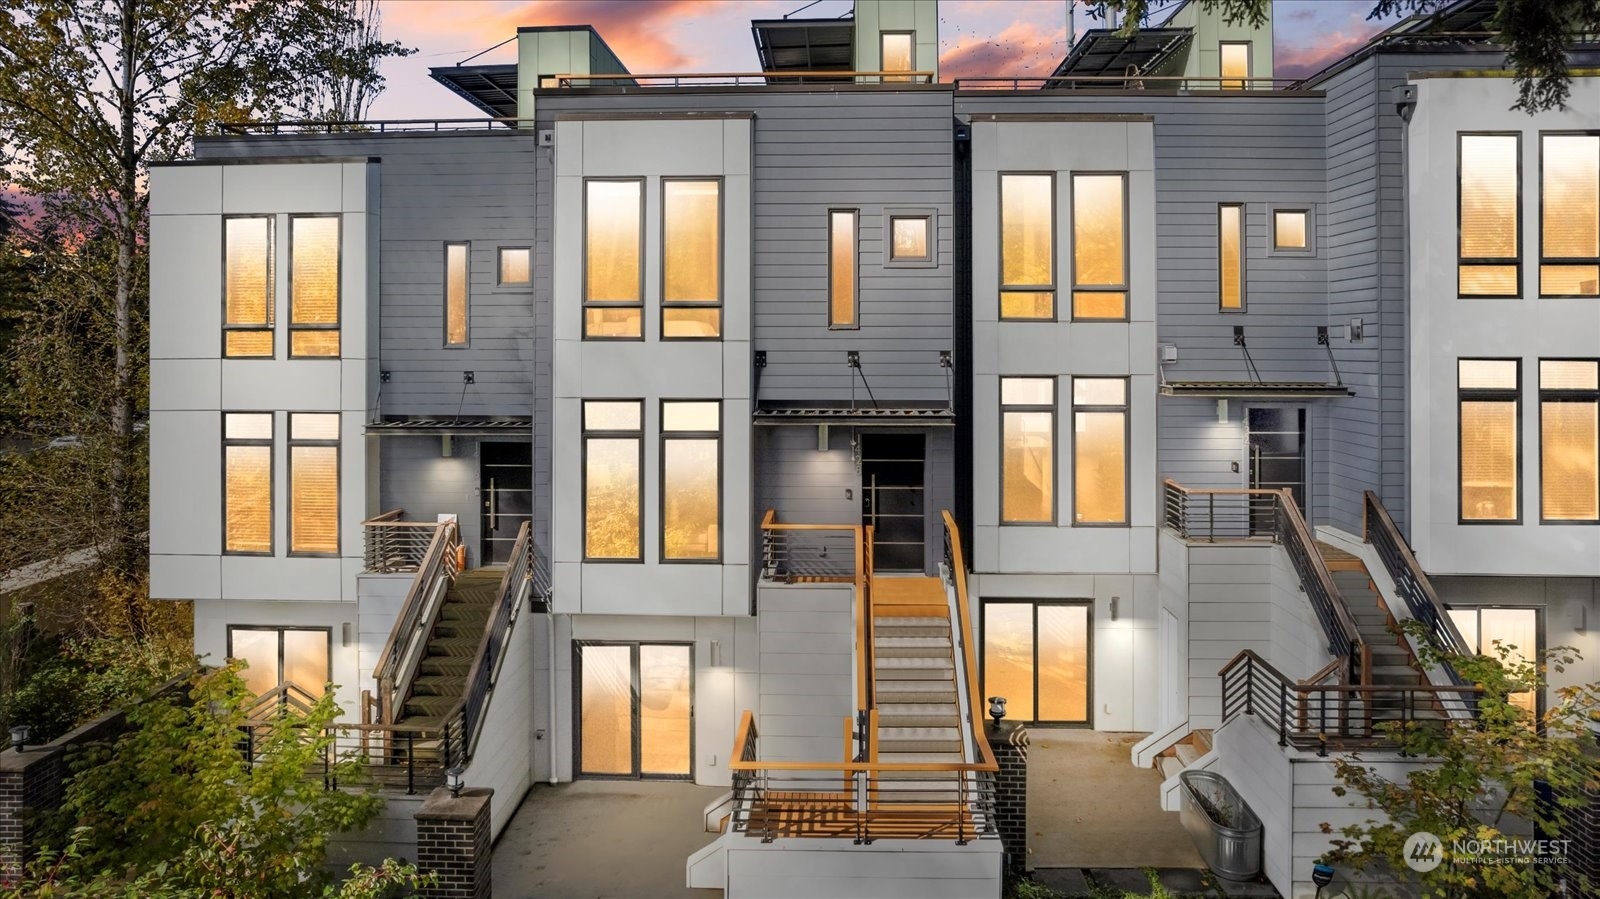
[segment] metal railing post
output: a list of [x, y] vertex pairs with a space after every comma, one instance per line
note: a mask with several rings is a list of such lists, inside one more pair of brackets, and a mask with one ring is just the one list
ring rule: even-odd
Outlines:
[[407, 780], [407, 795], [415, 795], [415, 762], [414, 739], [414, 731], [407, 729], [406, 734]]

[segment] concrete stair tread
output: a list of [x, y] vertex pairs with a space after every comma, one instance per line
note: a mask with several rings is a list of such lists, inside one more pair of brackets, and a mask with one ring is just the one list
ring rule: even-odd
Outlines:
[[907, 715], [941, 715], [954, 719], [959, 718], [959, 708], [955, 703], [937, 702], [879, 702], [878, 707], [880, 722], [886, 718]]
[[945, 751], [886, 751], [880, 750], [878, 754], [878, 762], [884, 764], [938, 764], [963, 763], [963, 755], [959, 750]]
[[879, 742], [894, 742], [931, 739], [944, 740], [960, 740], [960, 730], [959, 726], [947, 727], [913, 726], [909, 727], [884, 727], [880, 725], [878, 733]]

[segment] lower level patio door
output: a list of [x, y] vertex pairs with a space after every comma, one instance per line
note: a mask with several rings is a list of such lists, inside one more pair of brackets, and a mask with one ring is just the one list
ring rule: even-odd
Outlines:
[[1089, 602], [1055, 601], [985, 600], [982, 606], [983, 696], [1006, 698], [1007, 719], [1019, 723], [1053, 725], [1091, 725], [1092, 615]]
[[693, 686], [692, 648], [689, 644], [590, 642], [576, 644], [574, 666], [577, 770], [581, 776], [635, 778], [688, 778], [692, 776]]

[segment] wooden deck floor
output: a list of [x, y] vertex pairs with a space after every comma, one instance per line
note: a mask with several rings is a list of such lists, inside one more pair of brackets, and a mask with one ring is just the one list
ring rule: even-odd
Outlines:
[[874, 576], [871, 586], [873, 614], [877, 616], [944, 617], [948, 609], [946, 587], [940, 578], [925, 577]]

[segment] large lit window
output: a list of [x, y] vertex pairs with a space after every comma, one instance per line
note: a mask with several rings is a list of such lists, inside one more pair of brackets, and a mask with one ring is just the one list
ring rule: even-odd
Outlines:
[[338, 553], [339, 465], [339, 415], [334, 413], [290, 413], [289, 418], [289, 549], [291, 554], [325, 555]]
[[[884, 32], [880, 34], [881, 46], [881, 72], [912, 72], [914, 68], [914, 34], [910, 32]], [[884, 75], [883, 82], [906, 82], [911, 80], [911, 75]]]
[[224, 553], [271, 554], [273, 550], [272, 459], [273, 417], [271, 413], [223, 413], [224, 495]]
[[1002, 461], [1001, 522], [1006, 523], [1054, 523], [1055, 441], [1055, 382], [1053, 378], [1004, 377], [1000, 379], [1001, 403]]
[[1520, 291], [1520, 134], [1460, 134], [1458, 151], [1460, 160], [1458, 205], [1459, 239], [1458, 291], [1461, 297], [1517, 297]]
[[223, 356], [228, 357], [272, 357], [274, 353], [274, 219], [269, 216], [225, 217], [224, 274], [224, 339]]
[[1542, 203], [1541, 236], [1540, 295], [1558, 297], [1581, 296], [1600, 296], [1600, 134], [1547, 134], [1541, 136]]
[[449, 242], [444, 245], [445, 255], [444, 317], [445, 347], [465, 347], [469, 344], [470, 244], [463, 242]]
[[829, 328], [858, 328], [857, 229], [858, 212], [854, 210], [829, 210]]
[[[1514, 665], [1533, 664], [1539, 660], [1541, 647], [1540, 633], [1542, 629], [1539, 610], [1531, 608], [1477, 607], [1450, 607], [1448, 613], [1471, 652], [1499, 660], [1503, 649], [1506, 663]], [[1538, 714], [1538, 691], [1529, 690], [1508, 694], [1507, 700], [1534, 715]]]
[[1126, 201], [1126, 176], [1122, 174], [1078, 174], [1073, 176], [1073, 319], [1123, 320], [1127, 317]]
[[1001, 239], [1000, 319], [1048, 320], [1054, 318], [1054, 176], [1050, 174], [1001, 174], [999, 178]]
[[1600, 363], [1595, 360], [1539, 360], [1542, 521], [1576, 521], [1590, 522], [1600, 521]]
[[1093, 378], [1075, 377], [1072, 382], [1074, 425], [1074, 523], [1085, 525], [1121, 525], [1127, 523], [1128, 439], [1127, 379], [1121, 378]]
[[1459, 448], [1460, 462], [1460, 517], [1463, 522], [1515, 522], [1519, 520], [1519, 405], [1520, 361], [1515, 359], [1459, 359], [1458, 364]]
[[661, 492], [662, 559], [670, 561], [692, 560], [713, 561], [720, 557], [720, 405], [717, 401], [662, 401], [661, 408]]
[[662, 337], [668, 339], [714, 339], [720, 335], [721, 315], [721, 246], [722, 242], [720, 182], [715, 180], [663, 179], [662, 232]]
[[591, 400], [583, 402], [582, 421], [584, 448], [583, 477], [585, 540], [585, 558], [592, 560], [642, 560], [641, 523], [642, 495], [642, 401]]
[[585, 182], [584, 337], [594, 339], [641, 339], [643, 335], [643, 179], [609, 180], [591, 179]]
[[1246, 87], [1250, 72], [1251, 42], [1221, 42], [1219, 46], [1221, 86], [1223, 90], [1241, 90]]
[[290, 218], [290, 355], [294, 357], [336, 357], [340, 355], [339, 307], [340, 303], [340, 218], [336, 216], [295, 216]]
[[1245, 302], [1245, 264], [1244, 209], [1242, 204], [1222, 204], [1218, 206], [1220, 308], [1225, 311], [1243, 311]]
[[265, 626], [229, 626], [227, 657], [245, 662], [246, 666], [240, 673], [247, 689], [258, 696], [281, 685], [292, 685], [314, 696], [322, 696], [332, 679], [330, 666], [331, 648], [331, 630], [324, 628], [285, 628]]

